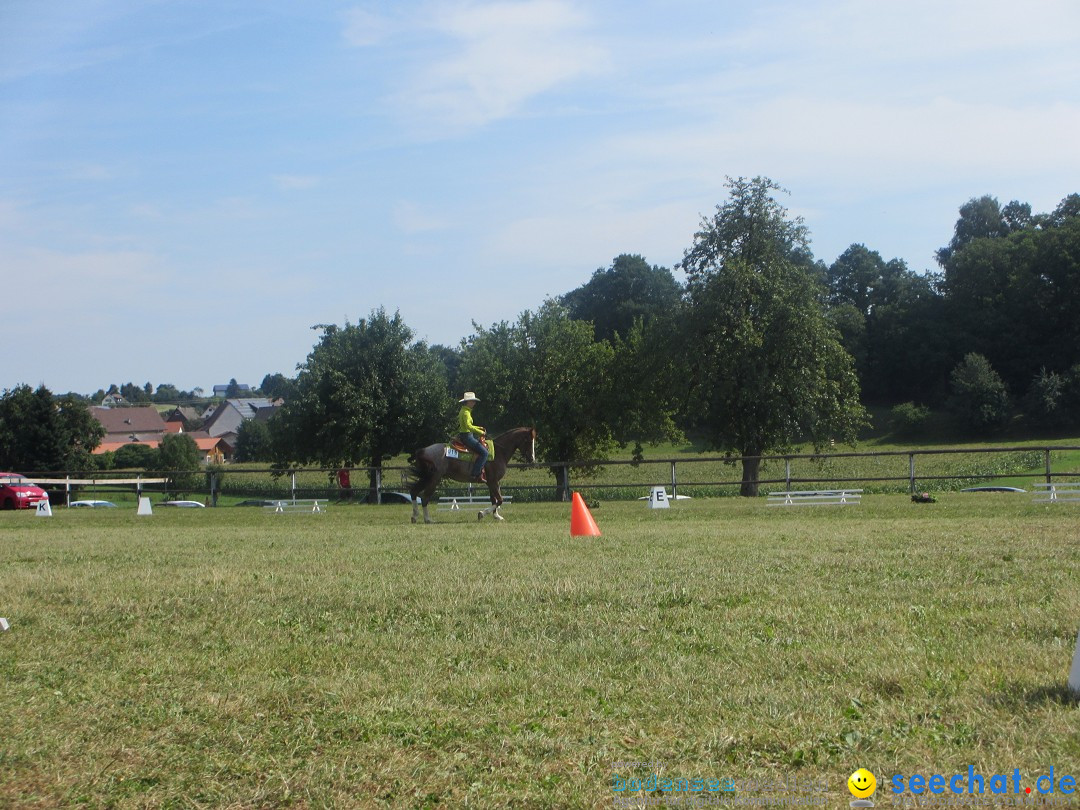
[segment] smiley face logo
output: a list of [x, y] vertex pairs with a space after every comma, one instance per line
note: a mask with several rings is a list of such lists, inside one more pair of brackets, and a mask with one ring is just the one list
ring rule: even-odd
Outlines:
[[860, 768], [849, 776], [847, 783], [849, 790], [853, 796], [859, 799], [864, 799], [872, 796], [876, 789], [876, 779], [872, 773], [864, 768]]

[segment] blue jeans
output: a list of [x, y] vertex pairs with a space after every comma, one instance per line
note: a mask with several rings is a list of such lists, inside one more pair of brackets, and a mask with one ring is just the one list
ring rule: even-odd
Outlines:
[[481, 474], [485, 464], [489, 457], [489, 453], [485, 443], [481, 441], [474, 433], [466, 433], [461, 435], [462, 441], [476, 456], [476, 460], [471, 474], [473, 478], [478, 478]]

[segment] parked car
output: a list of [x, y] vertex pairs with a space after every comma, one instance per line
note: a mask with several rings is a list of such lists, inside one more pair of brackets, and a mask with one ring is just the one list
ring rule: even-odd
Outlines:
[[73, 508], [117, 508], [114, 503], [104, 500], [78, 500], [70, 503], [69, 506]]
[[161, 506], [170, 507], [193, 508], [204, 508], [205, 504], [201, 502], [189, 500], [177, 500], [173, 501], [168, 501], [161, 504]]
[[47, 493], [25, 476], [16, 473], [0, 472], [0, 506], [5, 510], [35, 508], [40, 501], [48, 500]]

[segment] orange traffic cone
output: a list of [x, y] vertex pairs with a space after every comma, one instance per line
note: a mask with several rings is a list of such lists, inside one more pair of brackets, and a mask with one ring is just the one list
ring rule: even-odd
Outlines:
[[601, 532], [580, 494], [575, 491], [572, 498], [571, 529], [571, 536], [600, 536]]

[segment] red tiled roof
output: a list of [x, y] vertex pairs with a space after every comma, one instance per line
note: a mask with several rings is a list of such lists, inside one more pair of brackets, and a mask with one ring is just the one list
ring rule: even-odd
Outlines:
[[157, 448], [161, 442], [154, 440], [138, 441], [140, 442], [122, 441], [107, 441], [103, 442], [91, 452], [95, 455], [107, 452], [114, 452], [122, 447], [135, 444], [142, 445], [152, 448]]

